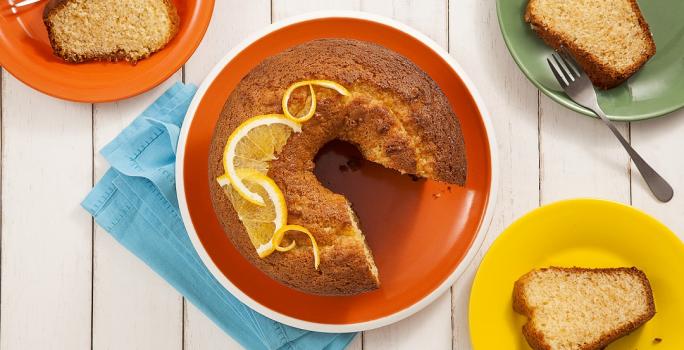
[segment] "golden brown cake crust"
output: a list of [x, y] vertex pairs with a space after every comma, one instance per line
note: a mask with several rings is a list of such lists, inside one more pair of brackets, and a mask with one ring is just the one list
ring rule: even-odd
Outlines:
[[[266, 59], [243, 78], [227, 100], [215, 130], [209, 160], [210, 191], [214, 207], [226, 232], [241, 253], [260, 269], [282, 283], [307, 292], [321, 294], [353, 294], [377, 288], [378, 281], [371, 271], [372, 257], [365, 255], [364, 243], [351, 238], [356, 221], [347, 200], [322, 186], [313, 173], [313, 158], [324, 144], [335, 139], [341, 139], [356, 145], [367, 159], [397, 170], [460, 185], [465, 184], [466, 172], [465, 149], [459, 123], [442, 91], [429, 77], [405, 57], [377, 45], [361, 41], [341, 39], [324, 39], [305, 43]], [[318, 102], [315, 117], [303, 124], [303, 132], [291, 135], [277, 160], [271, 161], [269, 175], [283, 191], [288, 209], [289, 223], [303, 225], [312, 232], [321, 248], [321, 260], [319, 271], [314, 270], [310, 242], [304, 235], [296, 237], [297, 248], [287, 253], [275, 253], [263, 259], [258, 258], [245, 230], [215, 178], [223, 174], [222, 155], [226, 141], [236, 127], [250, 117], [261, 114], [282, 113], [281, 100], [285, 89], [294, 82], [310, 79], [323, 79], [336, 81], [351, 91], [352, 97], [347, 99], [329, 89], [315, 87]], [[292, 98], [293, 104], [305, 99], [303, 94]]]
[[[642, 283], [648, 297], [648, 312], [638, 319], [632, 321], [619, 328], [613, 330], [592, 343], [584, 345], [580, 350], [600, 350], [619, 338], [624, 336], [630, 333], [651, 319], [655, 314], [655, 304], [651, 287], [647, 277], [643, 272], [635, 267], [627, 268], [595, 268], [597, 269], [573, 267], [571, 268], [553, 267], [539, 269], [540, 271], [551, 270], [565, 271], [571, 273], [577, 273], [588, 272], [602, 274], [612, 274], [622, 272], [637, 276]], [[513, 295], [513, 309], [517, 312], [531, 319], [534, 317], [534, 311], [527, 305], [524, 293], [524, 287], [534, 270], [515, 281]], [[523, 327], [523, 334], [529, 345], [536, 350], [552, 350], [550, 346], [544, 339], [543, 334], [534, 327], [531, 322], [527, 322]]]
[[[70, 0], [49, 0], [43, 11], [43, 21], [46, 27], [50, 43], [54, 54], [68, 62], [75, 63], [80, 63], [90, 61], [110, 61], [110, 62], [126, 60], [134, 63], [141, 59], [145, 59], [155, 52], [151, 52], [137, 60], [131, 59], [125, 52], [121, 51], [106, 55], [89, 56], [73, 55], [66, 51], [54, 38], [50, 16], [67, 4]], [[169, 17], [172, 22], [172, 30], [168, 41], [170, 42], [180, 29], [180, 19], [172, 0], [162, 0], [166, 6]], [[163, 49], [164, 45], [156, 51]]]
[[595, 86], [604, 89], [609, 89], [618, 86], [635, 73], [656, 53], [656, 46], [651, 34], [650, 29], [641, 12], [636, 0], [629, 0], [632, 8], [638, 19], [639, 25], [644, 32], [648, 33], [647, 38], [649, 47], [647, 52], [643, 55], [642, 59], [634, 63], [623, 72], [618, 72], [611, 67], [600, 64], [597, 58], [592, 54], [582, 49], [574, 42], [566, 38], [544, 25], [543, 21], [534, 16], [533, 6], [535, 1], [530, 0], [526, 9], [524, 16], [525, 21], [531, 24], [534, 31], [545, 42], [555, 50], [559, 50], [563, 47], [567, 49], [582, 68]]

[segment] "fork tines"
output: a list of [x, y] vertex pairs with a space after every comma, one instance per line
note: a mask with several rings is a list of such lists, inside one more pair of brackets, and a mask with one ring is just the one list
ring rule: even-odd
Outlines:
[[547, 57], [547, 62], [554, 75], [563, 88], [567, 87], [579, 77], [581, 76], [581, 71], [576, 67], [576, 63], [572, 57], [563, 50], [559, 53], [555, 52], [552, 54], [553, 60]]

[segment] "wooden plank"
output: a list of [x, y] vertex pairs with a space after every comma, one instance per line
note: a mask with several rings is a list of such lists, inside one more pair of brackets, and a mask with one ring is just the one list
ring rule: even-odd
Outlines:
[[[360, 10], [374, 13], [394, 18], [418, 29], [446, 48], [448, 44], [447, 17], [447, 0], [413, 1], [399, 1], [385, 0], [378, 1], [274, 1], [273, 8], [273, 19], [277, 20], [310, 11], [335, 9], [340, 10]], [[445, 295], [432, 305], [419, 313], [415, 316], [393, 325], [379, 329], [366, 332], [363, 336], [362, 345], [365, 349], [387, 348], [410, 349], [420, 345], [430, 348], [442, 348], [449, 347], [451, 342], [451, 326], [450, 295]]]
[[673, 188], [675, 193], [673, 199], [667, 204], [660, 202], [654, 198], [637, 169], [632, 165], [632, 176], [631, 180], [632, 196], [632, 204], [659, 219], [684, 240], [684, 187], [684, 164], [681, 160], [681, 151], [684, 147], [684, 139], [682, 135], [684, 131], [684, 109], [667, 116], [653, 120], [631, 123], [631, 136], [632, 144], [639, 153], [667, 180]]
[[364, 337], [363, 332], [359, 332], [357, 336], [352, 340], [345, 350], [359, 350], [363, 349], [363, 343]]
[[448, 49], [449, 42], [448, 37], [448, 0], [430, 0], [426, 1], [412, 0], [362, 0], [360, 6], [360, 10], [392, 18], [410, 26], [426, 35], [436, 42], [445, 49]]
[[202, 314], [203, 313], [190, 303], [186, 301], [185, 305], [186, 309], [185, 316], [185, 345], [184, 349], [188, 350], [195, 349], [201, 350], [208, 349], [237, 350], [242, 349], [242, 346], [230, 337], [225, 334], [216, 324]]
[[272, 0], [272, 20], [275, 22], [290, 17], [314, 11], [333, 10], [345, 10], [356, 11], [361, 10], [361, 0]]
[[[447, 17], [447, 0], [413, 1], [394, 1], [390, 0], [376, 1], [280, 1], [276, 0], [273, 4], [273, 19], [277, 20], [312, 11], [323, 10], [360, 10], [374, 13], [394, 18], [418, 29], [446, 48], [448, 44]], [[432, 305], [416, 315], [396, 324], [364, 333], [361, 343], [357, 340], [353, 343], [354, 348], [360, 346], [366, 349], [386, 348], [411, 349], [421, 345], [430, 348], [441, 348], [450, 347], [451, 339], [451, 326], [450, 295], [445, 295]]]
[[438, 298], [438, 299], [422, 310], [410, 317], [394, 324], [374, 330], [364, 332], [363, 343], [363, 349], [449, 349], [452, 345], [451, 314], [451, 295], [448, 291]]
[[199, 85], [212, 68], [235, 46], [249, 35], [271, 23], [271, 6], [269, 0], [247, 1], [235, 1], [216, 1], [213, 16], [209, 28], [197, 50], [185, 65], [185, 82]]
[[[185, 81], [199, 85], [206, 75], [214, 66], [222, 58], [237, 44], [250, 34], [270, 23], [271, 17], [270, 1], [265, 0], [257, 1], [216, 1], [213, 18], [206, 34], [198, 49], [185, 66]], [[185, 335], [184, 349], [188, 350], [197, 349], [234, 349], [240, 347], [235, 342], [202, 314], [198, 309], [187, 303], [185, 318]]]
[[470, 349], [470, 340], [468, 322], [468, 302], [472, 280], [483, 255], [500, 232], [518, 217], [537, 206], [539, 202], [539, 187], [538, 166], [539, 162], [538, 143], [537, 91], [518, 69], [507, 51], [498, 26], [494, 2], [475, 0], [451, 0], [449, 6], [449, 34], [451, 55], [458, 61], [473, 81], [483, 98], [492, 119], [497, 140], [500, 176], [498, 200], [493, 219], [482, 248], [466, 272], [453, 286], [452, 312], [453, 316], [453, 349]]
[[78, 206], [90, 189], [92, 181], [92, 164], [91, 105], [60, 101], [37, 92], [5, 73], [2, 77], [2, 223], [1, 320], [0, 349], [88, 349], [91, 345], [91, 279], [92, 221], [88, 214]]
[[[449, 348], [452, 342], [451, 325], [451, 293], [448, 291], [432, 304], [415, 315], [399, 322], [376, 330], [365, 332], [363, 345], [365, 349], [415, 349], [421, 347], [431, 349], [442, 349]], [[370, 0], [363, 0], [361, 4], [361, 10], [392, 18], [408, 25], [422, 32], [435, 41], [444, 48], [448, 50], [448, 0], [440, 0], [419, 1], [411, 0], [406, 1], [390, 0], [376, 1]]]
[[[94, 249], [93, 253], [94, 265], [93, 298], [93, 348], [98, 349], [180, 349], [182, 345], [182, 297], [166, 282], [140, 260], [117, 242], [102, 228], [95, 224]], [[94, 174], [96, 181], [111, 167], [98, 152], [160, 95], [175, 82], [182, 80], [180, 71], [158, 87], [142, 95], [114, 103], [96, 104], [93, 111]]]
[[[595, 197], [629, 203], [630, 196], [629, 181], [628, 155], [611, 132], [600, 120], [587, 117], [567, 109], [543, 95], [540, 107], [541, 123], [540, 127], [541, 171], [541, 203], [545, 204], [564, 199], [582, 197]], [[627, 124], [619, 123], [618, 129], [627, 136]]]

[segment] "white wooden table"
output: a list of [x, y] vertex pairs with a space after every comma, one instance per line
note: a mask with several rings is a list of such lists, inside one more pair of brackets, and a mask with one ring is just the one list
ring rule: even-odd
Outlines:
[[[205, 39], [185, 67], [162, 85], [143, 95], [116, 103], [94, 105], [65, 102], [34, 91], [3, 70], [1, 91], [2, 145], [2, 215], [0, 315], [0, 349], [238, 349], [237, 345], [180, 295], [96, 225], [78, 204], [109, 165], [96, 152], [125, 127], [133, 118], [175, 81], [199, 84], [212, 66], [230, 49], [249, 34], [277, 20], [310, 11], [328, 9], [360, 10], [392, 17], [421, 31], [449, 50], [474, 81], [491, 113], [498, 141], [502, 176], [496, 212], [486, 239], [485, 249], [510, 222], [537, 206], [564, 198], [597, 197], [627, 203], [648, 211], [677, 232], [684, 232], [684, 119], [684, 110], [657, 120], [619, 125], [634, 145], [673, 185], [676, 197], [667, 205], [653, 199], [616, 140], [600, 122], [566, 110], [538, 92], [516, 67], [501, 38], [496, 17], [494, 0], [364, 0], [348, 1], [288, 0], [258, 1], [216, 0], [215, 13]], [[367, 332], [356, 338], [349, 349], [470, 349], [467, 321], [468, 294], [477, 263], [446, 294], [418, 314], [394, 325]]]

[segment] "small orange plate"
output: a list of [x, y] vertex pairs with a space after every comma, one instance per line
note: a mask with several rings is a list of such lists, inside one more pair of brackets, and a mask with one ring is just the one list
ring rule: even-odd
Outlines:
[[156, 86], [172, 75], [187, 61], [199, 44], [209, 24], [213, 12], [214, 0], [174, 0], [181, 20], [179, 32], [165, 48], [134, 65], [127, 62], [97, 62], [70, 64], [53, 55], [42, 16], [45, 4], [30, 6], [20, 9], [16, 15], [12, 14], [5, 0], [0, 0], [0, 65], [17, 78], [33, 88], [52, 96], [67, 100], [82, 102], [105, 102], [119, 100], [140, 94]]
[[[444, 51], [423, 35], [399, 23], [380, 17], [355, 13], [331, 16], [310, 16], [275, 24], [242, 45], [221, 61], [200, 88], [189, 110], [179, 144], [177, 171], [179, 201], [189, 233], [201, 257], [220, 282], [243, 302], [269, 317], [300, 328], [332, 332], [352, 331], [378, 327], [404, 318], [424, 306], [448, 288], [465, 268], [479, 247], [491, 214], [492, 199], [495, 192], [496, 176], [492, 151], [495, 147], [491, 128], [477, 96], [461, 69]], [[468, 167], [467, 182], [464, 188], [423, 180], [415, 182], [394, 176], [376, 177], [382, 171], [371, 167], [355, 172], [344, 165], [344, 152], [329, 148], [317, 163], [317, 174], [329, 188], [347, 195], [358, 214], [379, 270], [381, 286], [378, 290], [353, 296], [330, 297], [307, 294], [287, 287], [273, 280], [252, 265], [236, 250], [223, 230], [212, 207], [208, 187], [208, 156], [212, 135], [224, 103], [238, 82], [262, 60], [295, 45], [319, 38], [349, 38], [373, 42], [405, 55], [431, 76], [445, 93], [460, 121], [465, 139]]]

